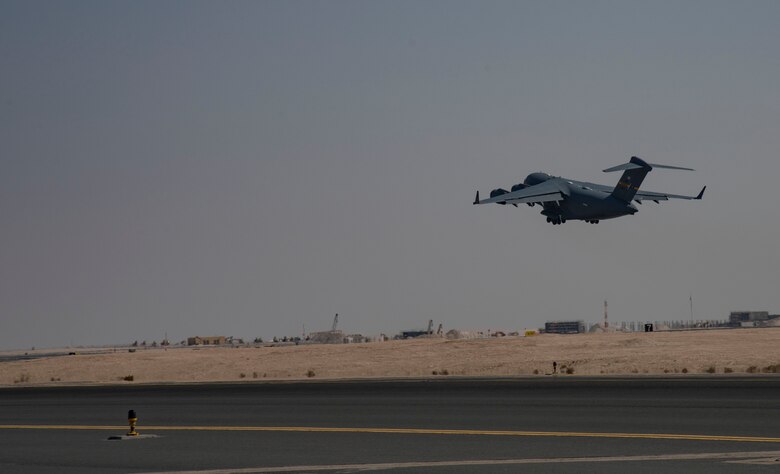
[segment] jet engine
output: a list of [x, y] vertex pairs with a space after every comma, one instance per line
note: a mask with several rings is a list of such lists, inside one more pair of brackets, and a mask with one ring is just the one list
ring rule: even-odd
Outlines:
[[[502, 188], [497, 188], [499, 189], [495, 189], [490, 192], [490, 197], [493, 198], [508, 193], [508, 191]], [[498, 202], [498, 204], [503, 205], [507, 204], [506, 203], [506, 202]]]

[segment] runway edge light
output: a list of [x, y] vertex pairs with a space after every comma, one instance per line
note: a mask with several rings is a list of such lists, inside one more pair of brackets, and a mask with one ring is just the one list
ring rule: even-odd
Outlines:
[[129, 436], [138, 436], [139, 434], [135, 429], [137, 421], [137, 417], [135, 411], [131, 409], [131, 410], [128, 411], [128, 422], [130, 427], [130, 431], [125, 435]]

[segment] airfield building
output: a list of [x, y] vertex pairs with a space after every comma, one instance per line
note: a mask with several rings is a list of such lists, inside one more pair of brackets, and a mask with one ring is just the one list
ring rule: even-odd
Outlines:
[[420, 337], [429, 334], [427, 330], [421, 329], [413, 329], [411, 330], [402, 330], [398, 337], [400, 339], [407, 339]]
[[332, 330], [334, 331], [329, 331], [313, 332], [309, 334], [309, 343], [328, 344], [339, 344], [343, 343], [345, 338], [343, 332], [339, 330]]
[[204, 345], [224, 345], [226, 342], [226, 336], [196, 336], [192, 337], [187, 337], [187, 346]]
[[768, 311], [735, 311], [730, 313], [729, 320], [729, 325], [736, 327], [750, 327], [755, 326], [760, 322], [766, 321], [770, 319]]
[[344, 333], [340, 330], [337, 329], [338, 321], [338, 314], [336, 314], [333, 321], [331, 331], [326, 331], [314, 332], [309, 335], [309, 343], [328, 344], [340, 344], [345, 342]]
[[566, 334], [570, 334], [585, 333], [585, 323], [581, 320], [576, 321], [554, 321], [545, 323], [545, 333]]

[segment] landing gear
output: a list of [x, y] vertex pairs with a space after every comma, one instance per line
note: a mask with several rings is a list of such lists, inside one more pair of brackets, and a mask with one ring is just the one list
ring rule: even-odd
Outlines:
[[549, 217], [548, 215], [547, 220], [547, 222], [551, 223], [554, 225], [559, 225], [566, 222], [566, 219], [560, 216], [555, 216]]
[[597, 224], [600, 222], [597, 220], [587, 220], [589, 221], [585, 221], [591, 224]]

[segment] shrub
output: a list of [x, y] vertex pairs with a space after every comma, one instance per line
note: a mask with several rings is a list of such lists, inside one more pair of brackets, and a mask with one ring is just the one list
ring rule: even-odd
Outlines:
[[128, 381], [134, 381], [134, 376], [132, 375], [128, 375], [124, 377], [123, 376], [123, 380]]
[[441, 372], [441, 375], [449, 375], [449, 373], [447, 369], [443, 369]]
[[245, 373], [241, 373], [240, 372], [239, 377], [243, 379], [244, 377], [245, 379], [246, 375]]
[[30, 381], [30, 377], [28, 373], [21, 373], [19, 377], [19, 378], [14, 380], [14, 383], [26, 383]]
[[306, 374], [307, 377], [311, 378], [315, 376], [316, 375], [314, 371], [311, 369], [309, 369]]
[[538, 375], [539, 374], [539, 370], [538, 369], [534, 369], [533, 372], [534, 375]]
[[689, 373], [688, 372], [688, 369], [686, 368], [684, 368], [680, 371], [685, 374]]
[[756, 373], [758, 372], [758, 368], [755, 366], [751, 366], [746, 369], [747, 374], [748, 373]]
[[707, 373], [708, 373], [712, 374], [716, 372], [716, 368], [714, 366], [710, 366], [704, 371]]
[[253, 372], [253, 378], [256, 378], [254, 379], [258, 378], [258, 374], [255, 370], [255, 372]]
[[780, 364], [773, 364], [775, 365], [770, 365], [762, 369], [764, 373], [775, 373], [780, 372]]
[[566, 374], [572, 374], [574, 373], [574, 369], [571, 367], [567, 367], [565, 371]]
[[723, 371], [725, 372], [723, 373], [732, 373], [733, 371], [733, 369], [729, 367], [725, 367]]
[[437, 370], [433, 370], [432, 373], [432, 375], [438, 375], [438, 371]]

